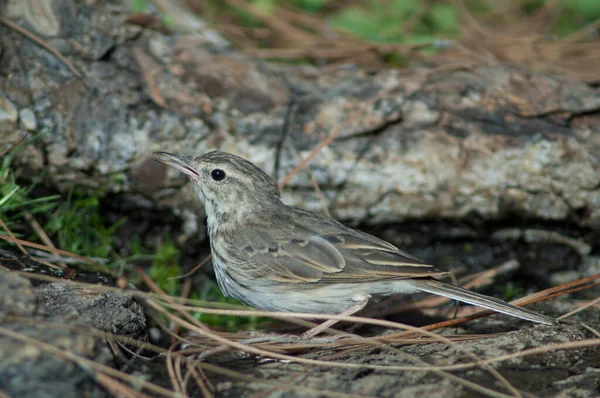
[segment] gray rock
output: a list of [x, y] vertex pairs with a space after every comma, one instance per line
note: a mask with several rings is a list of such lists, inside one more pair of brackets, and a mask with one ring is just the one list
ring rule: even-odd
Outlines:
[[0, 270], [0, 321], [7, 316], [22, 316], [27, 317], [32, 315], [36, 307], [36, 297], [28, 280], [14, 273]]
[[19, 111], [19, 119], [23, 128], [28, 131], [32, 132], [36, 131], [37, 127], [37, 122], [36, 117], [33, 111], [29, 108], [24, 108]]
[[[130, 294], [119, 292], [103, 292], [94, 287], [83, 288], [57, 283], [43, 283], [33, 289], [28, 279], [13, 272], [0, 268], [0, 390], [11, 397], [74, 398], [83, 396], [104, 397], [108, 395], [95, 378], [95, 373], [83, 360], [90, 360], [102, 365], [115, 365], [114, 357], [104, 337], [90, 333], [93, 328], [145, 339], [145, 318], [141, 308]], [[76, 356], [82, 360], [65, 357], [63, 353]]]
[[45, 283], [33, 289], [40, 302], [39, 309], [40, 313], [50, 316], [60, 316], [71, 322], [84, 324], [97, 329], [117, 334], [138, 338], [143, 338], [146, 333], [146, 320], [142, 308], [131, 294], [124, 292], [108, 292], [92, 287], [84, 287], [68, 285], [60, 283]]
[[2, 94], [0, 90], [0, 133], [5, 133], [10, 131], [16, 128], [18, 117], [18, 112], [15, 104]]

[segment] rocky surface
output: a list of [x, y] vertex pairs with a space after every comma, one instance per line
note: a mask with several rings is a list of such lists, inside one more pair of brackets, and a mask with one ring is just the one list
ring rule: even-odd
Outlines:
[[147, 333], [146, 320], [142, 308], [131, 294], [119, 293], [109, 293], [90, 287], [71, 286], [54, 282], [41, 285], [35, 288], [35, 294], [39, 301], [38, 312], [42, 314], [49, 314], [62, 317], [100, 330], [141, 339], [145, 337]]
[[[333, 135], [335, 139], [312, 159], [308, 168], [322, 191], [328, 209], [336, 218], [373, 225], [407, 219], [435, 218], [460, 219], [471, 215], [489, 221], [514, 217], [562, 221], [593, 228], [600, 227], [600, 118], [600, 89], [506, 66], [469, 69], [386, 71], [370, 74], [351, 66], [323, 70], [307, 66], [287, 66], [258, 62], [231, 50], [200, 27], [193, 30], [167, 33], [127, 22], [128, 8], [68, 0], [45, 0], [46, 13], [27, 13], [28, 2], [9, 1], [6, 16], [40, 36], [64, 55], [84, 77], [79, 80], [66, 65], [37, 44], [3, 25], [0, 41], [0, 131], [10, 135], [40, 133], [38, 139], [19, 152], [19, 161], [32, 176], [47, 171], [50, 184], [65, 190], [72, 182], [118, 196], [118, 204], [150, 208], [167, 206], [185, 215], [187, 232], [192, 234], [202, 223], [201, 211], [192, 191], [181, 176], [151, 161], [151, 152], [159, 150], [196, 155], [215, 148], [239, 154], [258, 164], [279, 180], [288, 173], [323, 140]], [[322, 212], [324, 208], [306, 170], [302, 170], [283, 188], [286, 202]]]
[[[261, 380], [250, 384], [234, 383], [231, 389], [223, 392], [226, 397], [249, 395], [255, 391], [271, 390], [270, 397], [333, 396], [337, 393], [346, 396], [385, 397], [461, 397], [486, 396], [485, 392], [475, 390], [449, 378], [456, 376], [493, 390], [509, 393], [488, 371], [478, 368], [448, 372], [451, 376], [436, 374], [430, 371], [347, 369], [334, 369], [316, 366], [306, 366], [275, 361], [258, 365], [246, 363], [246, 368]], [[600, 390], [598, 348], [570, 351], [559, 351], [509, 360], [493, 364], [493, 368], [500, 372], [513, 387], [525, 394], [538, 397], [595, 397]], [[461, 349], [466, 349], [482, 358], [496, 357], [547, 344], [580, 340], [587, 334], [579, 328], [570, 326], [555, 328], [522, 325], [519, 330], [496, 337], [469, 342], [460, 343]], [[334, 359], [339, 362], [370, 365], [403, 366], [434, 364], [440, 366], [460, 364], [465, 358], [465, 354], [455, 348], [449, 348], [444, 344], [407, 345], [396, 350], [377, 349], [365, 350]], [[263, 382], [266, 378], [279, 387], [269, 387]], [[479, 324], [479, 330], [483, 332], [488, 327]], [[314, 355], [308, 355], [304, 357], [319, 359]]]
[[58, 283], [38, 283], [35, 288], [28, 279], [4, 268], [14, 257], [3, 250], [0, 272], [0, 391], [12, 397], [102, 397], [109, 396], [96, 377], [93, 369], [83, 361], [88, 360], [100, 365], [115, 366], [115, 357], [102, 334], [91, 334], [93, 329], [125, 335], [144, 340], [147, 333], [146, 320], [143, 311], [130, 294], [100, 291], [92, 285], [85, 288], [76, 288]]

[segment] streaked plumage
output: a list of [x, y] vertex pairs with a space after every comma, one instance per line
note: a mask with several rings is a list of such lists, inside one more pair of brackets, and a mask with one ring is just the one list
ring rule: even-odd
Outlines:
[[391, 244], [374, 236], [352, 229], [332, 219], [304, 210], [287, 206], [281, 202], [277, 184], [259, 168], [244, 159], [227, 153], [214, 151], [192, 159], [157, 151], [158, 160], [187, 174], [194, 183], [206, 210], [214, 266], [219, 286], [225, 294], [253, 307], [264, 310], [338, 314], [374, 296], [424, 291], [440, 295], [539, 323], [552, 324], [555, 320], [529, 310], [511, 305], [500, 300], [440, 282], [433, 278], [447, 274], [400, 250]]

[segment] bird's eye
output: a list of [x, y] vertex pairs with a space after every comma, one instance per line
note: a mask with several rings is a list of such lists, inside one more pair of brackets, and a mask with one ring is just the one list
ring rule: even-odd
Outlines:
[[225, 179], [226, 175], [226, 174], [223, 170], [219, 169], [215, 169], [211, 171], [211, 176], [213, 180], [217, 181], [221, 181]]

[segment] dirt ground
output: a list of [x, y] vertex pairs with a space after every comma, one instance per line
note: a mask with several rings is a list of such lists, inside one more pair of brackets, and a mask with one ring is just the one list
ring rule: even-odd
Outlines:
[[[570, 317], [562, 324], [553, 326], [537, 325], [503, 316], [496, 315], [441, 329], [435, 332], [456, 341], [452, 345], [431, 341], [426, 337], [408, 337], [400, 343], [359, 346], [360, 341], [336, 345], [321, 339], [314, 346], [291, 350], [285, 348], [293, 339], [270, 346], [273, 352], [288, 353], [292, 360], [282, 360], [240, 351], [216, 349], [219, 343], [184, 332], [187, 343], [172, 345], [173, 353], [204, 367], [206, 391], [189, 379], [185, 391], [189, 396], [248, 397], [412, 397], [420, 395], [430, 397], [529, 396], [542, 397], [597, 397], [600, 392], [600, 342], [596, 331], [600, 329], [599, 309], [593, 306]], [[107, 332], [169, 348], [170, 336], [158, 328], [156, 313], [135, 291], [105, 291], [96, 284], [113, 285], [116, 281], [96, 273], [78, 272], [75, 281], [50, 281], [38, 279], [56, 273], [45, 266], [9, 252], [1, 252], [0, 288], [4, 291], [0, 304], [0, 389], [10, 396], [110, 396], [116, 394], [102, 377], [107, 370], [93, 365], [104, 366], [134, 377], [140, 388], [145, 380], [167, 389], [161, 392], [144, 390], [151, 395], [165, 396], [174, 391], [172, 367], [166, 354], [157, 354], [127, 342], [116, 343], [102, 334]], [[535, 304], [531, 308], [554, 317], [567, 313], [598, 297], [598, 287], [553, 300]], [[426, 310], [389, 315], [386, 319], [418, 326], [441, 320], [440, 310]], [[261, 341], [288, 336], [289, 330], [271, 330], [260, 332], [245, 332], [233, 339], [256, 343], [254, 347], [265, 348]], [[347, 329], [360, 337], [388, 336], [399, 331], [387, 328], [369, 325]], [[598, 262], [589, 259], [578, 264], [569, 275], [583, 276], [597, 273]], [[486, 248], [481, 244], [468, 249], [471, 260], [480, 258]], [[333, 365], [294, 363], [295, 359], [328, 361]], [[442, 257], [454, 245], [438, 244], [435, 252]], [[559, 249], [529, 247], [523, 252], [546, 252]], [[455, 261], [467, 262], [454, 244]], [[417, 370], [413, 367], [435, 365], [435, 369]], [[558, 280], [552, 272], [545, 272], [546, 279]], [[526, 279], [527, 270], [521, 268], [517, 274]], [[338, 368], [333, 363], [349, 365], [355, 368]], [[76, 282], [90, 282], [95, 285], [72, 285]], [[225, 338], [233, 338], [231, 334], [222, 333]], [[64, 356], [65, 351], [77, 357]]]

